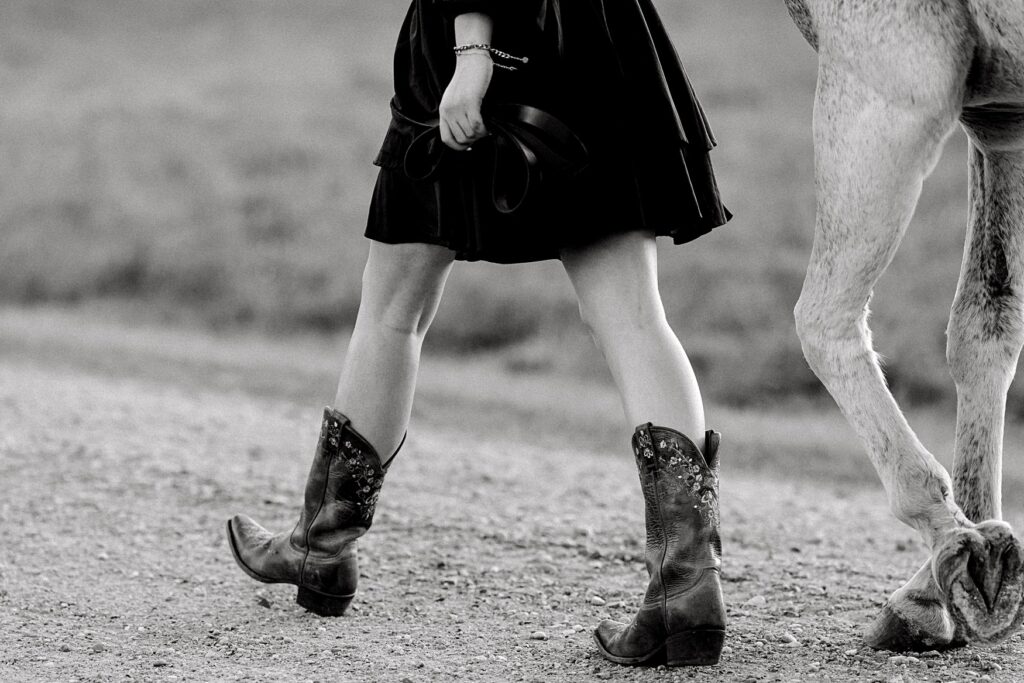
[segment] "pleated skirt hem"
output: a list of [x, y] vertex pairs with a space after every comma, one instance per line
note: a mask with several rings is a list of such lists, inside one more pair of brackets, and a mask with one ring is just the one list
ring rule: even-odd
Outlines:
[[639, 231], [670, 238], [677, 245], [688, 243], [727, 223], [733, 216], [721, 202], [710, 160], [707, 153], [679, 154], [680, 166], [662, 174], [650, 168], [639, 174], [623, 168], [611, 173], [596, 173], [573, 184], [557, 186], [537, 197], [518, 214], [500, 215], [480, 197], [482, 193], [453, 178], [426, 183], [409, 179], [401, 168], [381, 168], [371, 202], [365, 237], [386, 244], [423, 243], [451, 249], [457, 260], [510, 264], [559, 259], [563, 250], [586, 247], [616, 234]]

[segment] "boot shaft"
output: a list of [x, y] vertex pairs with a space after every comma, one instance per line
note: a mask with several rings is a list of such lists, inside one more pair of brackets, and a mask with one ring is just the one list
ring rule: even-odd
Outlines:
[[307, 548], [314, 553], [331, 554], [355, 538], [363, 535], [371, 526], [376, 504], [386, 471], [374, 449], [352, 426], [348, 418], [339, 412], [325, 408], [320, 435], [307, 481], [302, 512], [299, 521], [291, 535], [291, 542], [298, 548]]
[[633, 445], [644, 495], [647, 533], [646, 563], [651, 578], [646, 601], [658, 601], [694, 588], [707, 571], [718, 572], [721, 561], [721, 543], [719, 530], [718, 477], [718, 447], [721, 436], [710, 430], [705, 435], [705, 447], [703, 452], [686, 436], [676, 431], [647, 424], [637, 428], [633, 438]]

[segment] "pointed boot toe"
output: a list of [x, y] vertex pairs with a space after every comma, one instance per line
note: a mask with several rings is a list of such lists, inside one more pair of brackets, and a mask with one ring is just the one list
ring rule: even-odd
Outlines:
[[621, 631], [625, 629], [627, 625], [620, 622], [606, 619], [601, 621], [593, 633], [594, 638], [601, 652], [608, 658], [611, 654], [609, 649], [611, 644]]
[[273, 578], [260, 573], [257, 569], [260, 565], [259, 558], [267, 553], [274, 540], [274, 535], [249, 517], [245, 515], [237, 515], [227, 521], [227, 536], [233, 557], [238, 565], [247, 575], [256, 580], [266, 583], [276, 582]]
[[651, 666], [665, 663], [665, 642], [664, 629], [660, 626], [661, 618], [660, 611], [642, 607], [637, 616], [628, 624], [610, 620], [603, 620], [596, 629], [594, 635], [600, 651], [603, 656], [613, 662], [626, 665]]
[[614, 636], [626, 628], [627, 624], [609, 619], [605, 619], [600, 622], [595, 631], [595, 635], [603, 644], [607, 644]]
[[250, 517], [243, 514], [237, 514], [228, 521], [228, 532], [234, 546], [246, 546], [254, 544], [266, 544], [272, 539], [273, 534], [267, 530]]
[[627, 665], [644, 666], [651, 666], [661, 664], [665, 661], [663, 647], [657, 643], [651, 643], [641, 644], [630, 642], [629, 633], [632, 625], [610, 620], [604, 620], [598, 626], [593, 633], [595, 642], [602, 656], [615, 663]]

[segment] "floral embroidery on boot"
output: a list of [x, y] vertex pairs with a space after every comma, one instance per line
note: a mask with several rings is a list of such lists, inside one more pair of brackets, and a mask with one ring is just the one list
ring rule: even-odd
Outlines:
[[337, 458], [338, 472], [331, 475], [347, 479], [343, 492], [345, 498], [357, 508], [359, 520], [365, 527], [370, 528], [386, 471], [381, 465], [379, 457], [374, 453], [367, 453], [355, 441], [344, 436], [344, 423], [331, 415], [326, 415], [323, 421], [321, 438], [329, 447], [328, 455], [332, 459]]
[[648, 427], [643, 427], [637, 431], [635, 454], [639, 457], [654, 463], [658, 471], [666, 475], [662, 480], [673, 483], [676, 487], [687, 492], [694, 501], [694, 509], [698, 510], [704, 522], [717, 527], [719, 523], [718, 482], [717, 468], [709, 467], [704, 460], [704, 456], [694, 443], [684, 436], [682, 441], [676, 438], [659, 438], [656, 444]]

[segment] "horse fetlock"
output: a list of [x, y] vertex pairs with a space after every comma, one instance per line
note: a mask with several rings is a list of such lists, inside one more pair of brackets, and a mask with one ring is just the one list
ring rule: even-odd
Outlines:
[[954, 501], [952, 493], [952, 482], [948, 473], [916, 439], [913, 443], [900, 446], [890, 442], [885, 454], [875, 457], [884, 461], [885, 465], [879, 471], [887, 491], [890, 510], [897, 519], [918, 531], [927, 546], [932, 549], [965, 526], [972, 525]]

